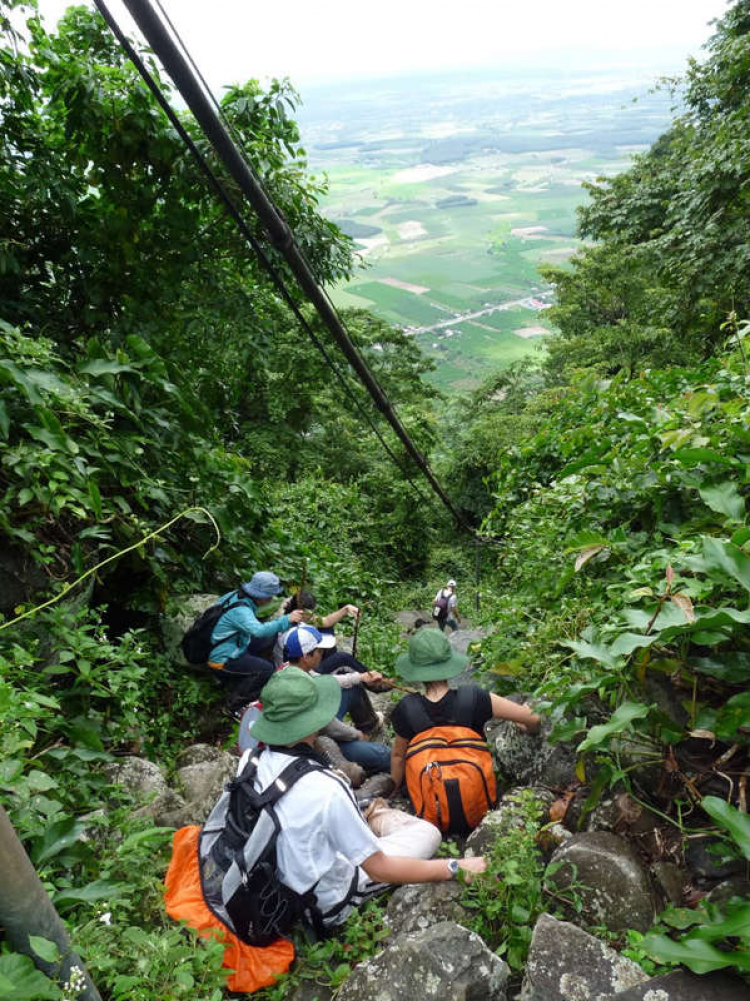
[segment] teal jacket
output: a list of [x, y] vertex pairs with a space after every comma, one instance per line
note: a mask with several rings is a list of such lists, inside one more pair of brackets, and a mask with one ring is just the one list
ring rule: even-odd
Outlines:
[[261, 622], [256, 615], [257, 606], [250, 597], [237, 598], [237, 590], [229, 591], [218, 600], [222, 603], [232, 604], [231, 599], [240, 600], [239, 604], [222, 615], [213, 630], [211, 640], [214, 645], [209, 656], [209, 662], [222, 664], [231, 659], [237, 658], [245, 653], [253, 638], [271, 637], [290, 628], [292, 623], [287, 615]]

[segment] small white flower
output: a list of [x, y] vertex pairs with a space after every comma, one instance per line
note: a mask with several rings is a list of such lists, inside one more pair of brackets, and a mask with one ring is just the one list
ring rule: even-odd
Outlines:
[[99, 921], [106, 925], [111, 925], [112, 919], [111, 911], [107, 911], [99, 916]]

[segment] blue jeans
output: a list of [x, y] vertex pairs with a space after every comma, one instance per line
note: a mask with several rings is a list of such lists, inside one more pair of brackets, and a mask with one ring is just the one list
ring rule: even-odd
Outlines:
[[390, 772], [390, 748], [383, 744], [357, 740], [353, 740], [339, 743], [339, 748], [346, 759], [362, 766], [366, 772]]
[[261, 690], [274, 672], [273, 664], [266, 660], [252, 655], [246, 652], [239, 657], [226, 661], [222, 669], [208, 669], [224, 684], [231, 687], [231, 694], [228, 702], [229, 708], [237, 708], [257, 698]]

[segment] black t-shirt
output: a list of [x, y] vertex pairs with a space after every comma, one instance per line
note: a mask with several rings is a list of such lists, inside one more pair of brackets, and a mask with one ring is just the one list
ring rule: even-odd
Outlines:
[[457, 704], [458, 690], [449, 690], [443, 698], [433, 703], [421, 694], [411, 694], [402, 699], [392, 713], [391, 722], [397, 735], [407, 740], [411, 740], [419, 730], [415, 731], [409, 724], [407, 707], [410, 702], [417, 702], [428, 714], [432, 726], [449, 725], [469, 727], [484, 737], [483, 725], [493, 716], [490, 693], [475, 685], [460, 686], [474, 690], [474, 697], [470, 714], [459, 719], [460, 708]]

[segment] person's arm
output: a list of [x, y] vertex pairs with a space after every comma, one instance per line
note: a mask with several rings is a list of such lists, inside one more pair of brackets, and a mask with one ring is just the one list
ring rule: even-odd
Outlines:
[[391, 778], [394, 784], [395, 789], [399, 788], [403, 781], [405, 769], [405, 761], [406, 751], [409, 743], [407, 739], [401, 736], [396, 735], [391, 750]]
[[538, 732], [542, 719], [527, 706], [518, 704], [495, 694], [490, 694], [493, 718], [501, 718], [520, 724], [528, 731], [532, 733]]
[[[447, 864], [448, 860], [443, 858], [425, 860], [385, 855], [382, 851], [378, 851], [364, 861], [362, 867], [370, 879], [379, 882], [398, 884], [443, 881], [453, 878]], [[486, 859], [482, 857], [465, 857], [458, 860], [459, 867], [468, 873], [473, 874], [484, 872], [487, 866]]]
[[320, 619], [320, 624], [325, 628], [329, 628], [335, 625], [345, 616], [349, 615], [355, 618], [359, 616], [359, 608], [352, 604], [347, 604], [336, 611]]

